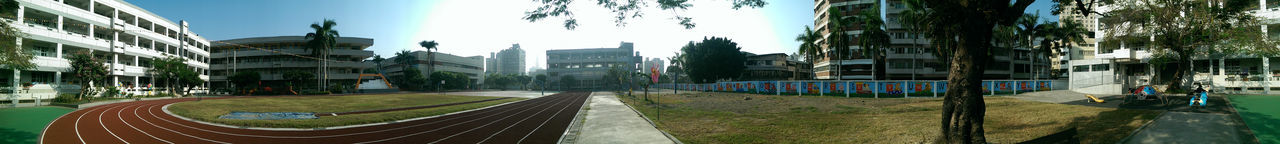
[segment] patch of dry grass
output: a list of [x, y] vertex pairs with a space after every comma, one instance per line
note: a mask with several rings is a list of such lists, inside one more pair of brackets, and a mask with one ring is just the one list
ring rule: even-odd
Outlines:
[[375, 94], [373, 95], [332, 96], [271, 97], [245, 98], [236, 98], [183, 102], [170, 105], [168, 109], [175, 114], [203, 121], [237, 126], [287, 128], [313, 128], [337, 126], [384, 122], [437, 115], [489, 106], [514, 101], [522, 100], [525, 98], [513, 98], [469, 104], [440, 107], [398, 111], [332, 116], [320, 117], [316, 119], [278, 120], [252, 120], [220, 119], [216, 117], [235, 111], [256, 112], [314, 112], [318, 113], [355, 111], [432, 105], [493, 99], [500, 97], [441, 95], [431, 94]]
[[[941, 98], [884, 99], [860, 98], [778, 96], [730, 93], [699, 93], [689, 94], [650, 96], [660, 101], [661, 105], [646, 103], [639, 97], [618, 96], [659, 123], [660, 128], [671, 133], [684, 142], [693, 143], [911, 143], [930, 143], [940, 132]], [[1156, 116], [1157, 111], [1104, 108], [1037, 102], [999, 97], [988, 97], [985, 124], [986, 135], [990, 143], [1017, 143], [1045, 136], [1072, 128], [1077, 128], [1082, 143], [1114, 143]], [[658, 105], [662, 107], [661, 116], [656, 112]]]

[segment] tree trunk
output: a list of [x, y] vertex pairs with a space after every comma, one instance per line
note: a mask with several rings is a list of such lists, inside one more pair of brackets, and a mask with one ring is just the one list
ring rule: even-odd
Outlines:
[[1175, 72], [1172, 76], [1173, 76], [1166, 88], [1165, 92], [1171, 91], [1175, 91], [1183, 89], [1184, 82], [1188, 77], [1190, 69], [1191, 63], [1190, 50], [1185, 50], [1181, 51], [1178, 51], [1178, 61], [1177, 59], [1178, 64]]
[[951, 56], [951, 67], [948, 78], [948, 90], [944, 99], [940, 138], [935, 142], [940, 143], [986, 143], [983, 126], [985, 111], [985, 105], [981, 90], [982, 78], [990, 47], [991, 32], [992, 28], [986, 21], [971, 20], [963, 22], [965, 28], [960, 35], [961, 40], [958, 46], [953, 49], [953, 56]]

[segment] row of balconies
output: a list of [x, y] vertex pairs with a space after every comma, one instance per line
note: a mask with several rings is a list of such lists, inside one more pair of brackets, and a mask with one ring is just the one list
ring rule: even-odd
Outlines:
[[[99, 26], [108, 25], [113, 18], [93, 13], [83, 9], [78, 8], [55, 1], [33, 0], [35, 1], [23, 1], [21, 5], [27, 8], [34, 8], [41, 11], [73, 19], [82, 21], [89, 24]], [[119, 28], [128, 33], [135, 35], [145, 36], [150, 39], [176, 45], [179, 41], [176, 36], [169, 36], [169, 34], [161, 34], [154, 31], [152, 29], [144, 28], [135, 24], [127, 24], [125, 20], [117, 19], [116, 23], [109, 26], [113, 28]], [[164, 26], [158, 23], [151, 23], [161, 27], [150, 26], [151, 28], [172, 27], [177, 27], [175, 26]], [[194, 39], [198, 39], [203, 42], [203, 39], [196, 37], [191, 37]], [[102, 1], [100, 2], [113, 3], [110, 1]], [[127, 26], [128, 27], [117, 27], [120, 26]], [[123, 11], [131, 11], [129, 10], [120, 10]]]
[[[318, 63], [315, 61], [281, 61], [277, 62], [242, 62], [235, 65], [236, 68], [241, 69], [266, 68], [314, 68], [318, 66]], [[359, 62], [329, 62], [328, 65], [331, 68], [357, 68], [359, 69], [372, 68], [375, 66], [370, 64]], [[231, 64], [213, 64], [210, 68], [214, 70], [224, 70], [233, 68]]]
[[[59, 30], [37, 26], [17, 26], [18, 29], [24, 33], [28, 34], [27, 38], [37, 40], [79, 47], [101, 51], [113, 51], [107, 47], [109, 47], [110, 43], [106, 41], [97, 40], [87, 36]], [[114, 51], [126, 54], [127, 55], [139, 56], [149, 58], [155, 58], [173, 56], [178, 56], [171, 54], [163, 53], [154, 49], [145, 49], [137, 46], [127, 45], [120, 45], [114, 48]], [[206, 68], [209, 66], [201, 60], [188, 59], [187, 63], [197, 67]]]
[[[359, 50], [345, 49], [333, 49], [329, 51], [329, 55], [347, 55], [359, 58], [364, 58], [371, 57], [375, 55], [372, 51]], [[249, 50], [247, 49], [245, 50], [236, 51], [234, 55], [238, 57], [260, 56], [264, 56], [283, 55], [279, 53], [258, 50]], [[312, 53], [310, 51], [303, 49], [278, 49], [274, 51], [283, 53], [299, 55], [309, 55]], [[210, 54], [211, 57], [226, 58], [232, 57], [233, 53], [230, 51], [223, 51]]]

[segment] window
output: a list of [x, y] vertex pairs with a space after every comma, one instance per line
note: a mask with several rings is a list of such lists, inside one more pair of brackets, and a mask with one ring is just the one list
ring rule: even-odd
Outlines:
[[1109, 71], [1109, 65], [1107, 64], [1094, 64], [1096, 65], [1092, 65], [1092, 70], [1095, 71]]
[[1073, 66], [1073, 72], [1088, 72], [1090, 67], [1089, 65], [1081, 65], [1077, 66]]

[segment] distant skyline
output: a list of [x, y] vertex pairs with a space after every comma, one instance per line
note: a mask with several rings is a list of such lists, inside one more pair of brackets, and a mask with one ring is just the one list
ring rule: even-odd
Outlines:
[[[561, 23], [562, 19], [554, 18], [532, 23], [522, 19], [523, 13], [541, 4], [530, 0], [399, 0], [356, 1], [346, 0], [238, 0], [198, 1], [150, 0], [125, 0], [128, 2], [175, 22], [185, 20], [189, 22], [193, 32], [212, 41], [251, 37], [294, 35], [301, 36], [311, 31], [308, 25], [327, 19], [334, 19], [338, 24], [336, 28], [344, 37], [374, 38], [376, 44], [368, 49], [384, 57], [389, 57], [402, 50], [424, 50], [416, 43], [425, 40], [434, 40], [440, 43], [439, 51], [462, 56], [484, 56], [519, 43], [527, 53], [527, 67], [545, 67], [545, 49], [614, 48], [622, 41], [635, 43], [636, 50], [645, 58], [668, 58], [690, 41], [699, 41], [705, 37], [726, 37], [738, 43], [744, 51], [761, 54], [768, 53], [794, 53], [799, 42], [793, 40], [805, 27], [813, 25], [813, 0], [765, 0], [770, 3], [763, 8], [733, 10], [727, 0], [706, 0], [690, 1], [694, 5], [689, 10], [675, 12], [693, 18], [698, 27], [686, 30], [670, 18], [673, 12], [646, 7], [643, 18], [630, 19], [625, 27], [616, 26], [609, 11], [590, 1], [577, 1], [572, 7], [580, 25], [576, 30], [566, 30]], [[1057, 16], [1048, 15], [1051, 1], [1039, 0], [1027, 9], [1028, 13], [1040, 10], [1043, 19], [1056, 22]]]

